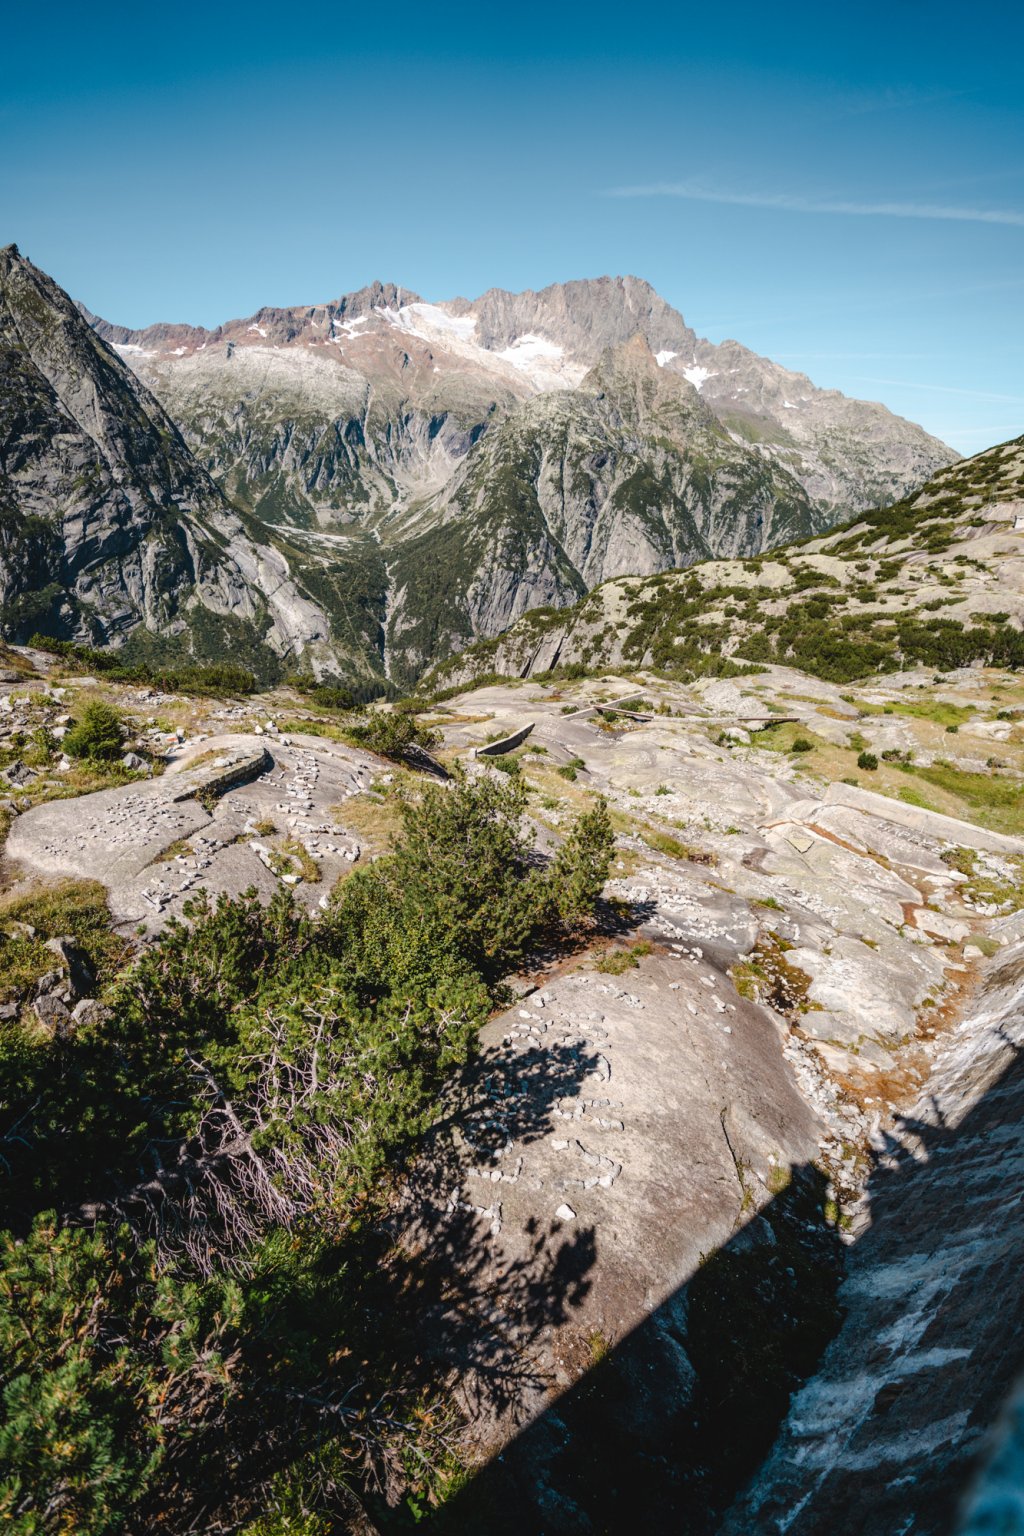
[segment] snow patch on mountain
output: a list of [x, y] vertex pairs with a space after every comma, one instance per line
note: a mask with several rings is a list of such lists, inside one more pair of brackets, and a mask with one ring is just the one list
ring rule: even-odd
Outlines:
[[699, 364], [683, 369], [684, 376], [699, 392], [708, 379], [715, 376], [715, 371], [707, 369]]
[[449, 314], [438, 306], [423, 302], [415, 302], [394, 310], [380, 305], [375, 312], [389, 324], [429, 342], [443, 342], [449, 345], [458, 342], [470, 342], [476, 327], [476, 316], [457, 317]]
[[578, 383], [586, 371], [583, 367], [568, 360], [564, 349], [561, 345], [539, 335], [528, 333], [518, 337], [507, 347], [493, 354], [498, 358], [510, 364], [529, 379], [540, 392], [573, 386]]
[[525, 369], [538, 360], [558, 360], [564, 357], [564, 349], [559, 345], [536, 335], [528, 334], [518, 338], [507, 348], [498, 352], [497, 356], [509, 361], [515, 366]]

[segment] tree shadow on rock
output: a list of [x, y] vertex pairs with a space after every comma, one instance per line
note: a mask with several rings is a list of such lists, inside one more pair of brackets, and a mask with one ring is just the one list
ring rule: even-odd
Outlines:
[[611, 1349], [595, 1338], [578, 1380], [484, 1467], [462, 1491], [434, 1514], [429, 1527], [446, 1536], [581, 1536], [625, 1532], [711, 1532], [718, 1514], [767, 1451], [795, 1387], [808, 1375], [838, 1325], [836, 1293], [843, 1263], [838, 1235], [822, 1216], [826, 1179], [816, 1168], [795, 1169], [790, 1185], [720, 1249], [706, 1257], [692, 1278]]

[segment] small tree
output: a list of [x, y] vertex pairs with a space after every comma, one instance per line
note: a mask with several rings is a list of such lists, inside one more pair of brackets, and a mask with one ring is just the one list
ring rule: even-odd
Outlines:
[[371, 713], [368, 723], [353, 728], [351, 734], [363, 745], [373, 752], [396, 761], [402, 761], [415, 749], [429, 751], [438, 744], [440, 738], [437, 733], [420, 726], [411, 714], [395, 711], [387, 712], [376, 710]]
[[122, 731], [122, 718], [116, 710], [108, 704], [97, 701], [86, 705], [80, 716], [64, 739], [63, 745], [66, 752], [75, 758], [108, 760], [121, 756], [123, 750]]
[[431, 975], [465, 966], [484, 977], [501, 974], [522, 955], [543, 897], [541, 870], [530, 865], [531, 839], [522, 828], [527, 794], [520, 781], [487, 779], [472, 782], [460, 775], [450, 788], [428, 787], [420, 802], [403, 806], [404, 834], [394, 853], [346, 881], [337, 915], [338, 935], [347, 953], [384, 977], [426, 980]]
[[593, 808], [579, 815], [558, 852], [550, 869], [551, 894], [559, 920], [568, 927], [574, 927], [592, 915], [608, 876], [614, 845], [614, 835], [606, 801], [601, 797]]

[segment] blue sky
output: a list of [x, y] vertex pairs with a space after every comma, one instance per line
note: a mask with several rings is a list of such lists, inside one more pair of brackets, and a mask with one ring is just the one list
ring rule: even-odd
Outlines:
[[153, 8], [59, 3], [7, 9], [0, 67], [0, 232], [97, 312], [128, 325], [175, 319], [210, 324], [270, 305], [326, 300], [380, 276], [434, 299], [612, 272], [646, 276], [702, 335], [737, 339], [828, 386], [882, 401], [968, 453], [1024, 431], [1024, 95], [1020, 80], [1022, 9], [1000, 0], [976, 7], [909, 0], [845, 5], [616, 6], [547, 5], [348, 8], [297, 1], [291, 5], [180, 2]]

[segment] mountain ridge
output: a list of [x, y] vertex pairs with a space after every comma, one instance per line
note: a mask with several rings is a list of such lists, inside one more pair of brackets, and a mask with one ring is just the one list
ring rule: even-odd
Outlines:
[[596, 587], [572, 609], [533, 611], [504, 633], [433, 669], [424, 684], [445, 687], [487, 674], [528, 678], [558, 667], [590, 674], [611, 667], [655, 665], [671, 676], [725, 675], [764, 663], [797, 667], [828, 682], [845, 682], [918, 664], [940, 669], [988, 665], [1020, 667], [1024, 658], [1024, 437], [1008, 441], [938, 472], [916, 494], [820, 534], [747, 560], [713, 560], [643, 578], [618, 577]]
[[[214, 329], [156, 325], [134, 331], [93, 320], [116, 345], [134, 349], [130, 360], [145, 376], [157, 367], [147, 353], [163, 362], [223, 343], [234, 348], [301, 346], [336, 350], [337, 360], [372, 377], [382, 362], [365, 345], [384, 325], [401, 337], [425, 343], [429, 357], [406, 352], [402, 367], [448, 372], [454, 364], [486, 374], [490, 383], [515, 397], [579, 382], [605, 349], [640, 334], [661, 366], [683, 375], [700, 390], [731, 433], [763, 454], [784, 460], [816, 500], [834, 516], [903, 495], [936, 469], [958, 458], [952, 449], [878, 402], [852, 401], [837, 390], [820, 390], [806, 375], [780, 366], [729, 338], [718, 345], [696, 335], [679, 313], [642, 277], [604, 277], [574, 280], [520, 293], [494, 288], [475, 299], [457, 298], [428, 304], [407, 288], [377, 282], [325, 304], [264, 309]], [[872, 444], [867, 455], [853, 439], [858, 435]]]
[[[99, 401], [113, 388], [120, 435], [103, 460], [103, 505], [110, 511], [123, 469], [135, 517], [101, 517], [106, 543], [98, 554], [66, 505], [66, 487], [51, 463], [34, 503], [24, 474], [6, 493], [9, 506], [11, 593], [46, 629], [88, 641], [209, 648], [222, 621], [247, 626], [243, 649], [371, 685], [406, 687], [445, 656], [502, 632], [533, 608], [571, 605], [604, 581], [740, 555], [822, 532], [840, 516], [825, 491], [853, 478], [872, 486], [920, 482], [951, 450], [875, 406], [804, 387], [797, 376], [737, 349], [725, 355], [733, 374], [723, 380], [711, 365], [718, 359], [650, 285], [639, 278], [584, 279], [514, 295], [495, 288], [480, 298], [431, 304], [396, 284], [374, 283], [327, 304], [263, 310], [213, 330], [163, 324], [136, 331], [102, 322], [32, 267], [48, 331], [75, 337], [56, 359], [58, 389], [48, 395], [39, 454], [52, 456], [64, 432], [61, 396]], [[743, 379], [727, 412], [720, 403], [733, 375]], [[14, 369], [21, 344], [12, 329], [6, 357]], [[15, 612], [15, 631], [24, 638], [32, 617]], [[7, 267], [31, 267], [8, 251]]]
[[24, 639], [36, 627], [61, 637], [120, 642], [140, 626], [166, 640], [193, 634], [202, 609], [212, 645], [238, 643], [240, 624], [253, 642], [282, 657], [327, 640], [324, 616], [298, 593], [283, 562], [248, 539], [238, 518], [154, 397], [92, 329], [58, 286], [11, 246], [0, 251], [0, 596], [7, 636]]

